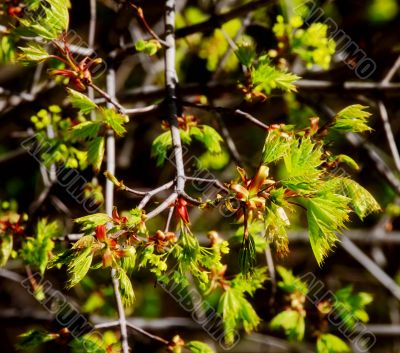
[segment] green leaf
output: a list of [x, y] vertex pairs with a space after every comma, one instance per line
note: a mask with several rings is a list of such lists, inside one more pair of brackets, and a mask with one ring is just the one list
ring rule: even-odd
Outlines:
[[39, 269], [41, 274], [43, 275], [47, 266], [49, 259], [50, 252], [53, 250], [55, 244], [52, 238], [57, 237], [61, 235], [61, 231], [57, 222], [55, 221], [48, 224], [46, 219], [43, 219], [38, 222], [35, 237], [27, 237], [25, 242], [23, 242], [22, 247], [20, 253], [25, 263], [35, 268]]
[[170, 131], [167, 131], [163, 133], [156, 137], [152, 144], [151, 151], [151, 153], [152, 157], [156, 157], [157, 159], [157, 163], [156, 161], [157, 166], [161, 166], [164, 162], [167, 157], [167, 154], [170, 147], [171, 149], [172, 143], [172, 136]]
[[207, 125], [202, 125], [201, 128], [194, 127], [190, 129], [189, 134], [199, 141], [204, 144], [205, 148], [212, 154], [217, 154], [221, 153], [221, 143], [223, 140], [219, 133], [213, 128]]
[[260, 268], [255, 268], [252, 272], [247, 274], [239, 273], [231, 282], [232, 287], [233, 287], [244, 293], [245, 292], [251, 295], [253, 295], [257, 289], [262, 288], [265, 281], [267, 280], [266, 267]]
[[296, 291], [302, 293], [300, 294], [306, 295], [308, 291], [308, 287], [306, 283], [301, 281], [299, 278], [293, 275], [292, 271], [288, 270], [281, 266], [277, 266], [277, 271], [282, 279], [282, 280], [278, 282], [278, 286], [284, 291], [288, 293], [295, 293]]
[[215, 353], [215, 352], [208, 344], [198, 341], [191, 341], [186, 344], [186, 348], [188, 348], [191, 352], [196, 353]]
[[321, 265], [323, 260], [334, 245], [337, 240], [336, 233], [345, 227], [344, 224], [348, 219], [348, 215], [349, 211], [348, 206], [349, 199], [347, 197], [329, 192], [324, 192], [315, 197], [307, 200], [307, 212], [308, 230], [311, 246], [318, 264]]
[[220, 298], [218, 306], [218, 313], [222, 314], [225, 334], [225, 342], [231, 345], [234, 341], [234, 332], [243, 326], [244, 330], [248, 333], [255, 329], [260, 324], [260, 319], [251, 305], [245, 298], [242, 292], [236, 288], [231, 287], [224, 292]]
[[117, 270], [117, 277], [119, 281], [120, 291], [121, 291], [121, 295], [123, 302], [126, 306], [132, 306], [135, 300], [134, 290], [133, 289], [131, 281], [128, 276], [126, 272], [121, 268]]
[[90, 334], [88, 336], [78, 337], [73, 339], [69, 344], [71, 348], [71, 352], [74, 353], [107, 353], [107, 349], [102, 347], [102, 342], [97, 339], [97, 335], [93, 335], [93, 339]]
[[89, 163], [93, 165], [95, 171], [99, 171], [103, 160], [105, 149], [104, 143], [105, 145], [104, 137], [100, 136], [102, 137], [97, 137], [93, 140], [89, 142], [89, 145], [87, 157]]
[[[67, 270], [70, 275], [70, 278], [67, 285], [67, 288], [71, 288], [80, 282], [86, 275], [89, 270], [92, 263], [93, 257], [92, 244], [93, 246], [94, 236], [83, 236], [80, 241], [75, 243], [73, 247], [74, 255], [71, 261], [68, 265], [68, 269]], [[82, 249], [82, 243], [84, 246]]]
[[372, 195], [364, 188], [355, 181], [351, 179], [347, 178], [342, 178], [342, 189], [345, 196], [349, 197], [351, 201], [350, 204], [359, 218], [363, 220], [367, 216], [372, 213], [380, 211], [381, 209], [379, 205]]
[[350, 157], [349, 156], [344, 154], [339, 154], [341, 155], [336, 156], [336, 161], [340, 163], [344, 163], [353, 169], [357, 171], [359, 170], [359, 166], [358, 165], [355, 161], [355, 160]]
[[256, 253], [255, 244], [253, 236], [249, 234], [247, 238], [243, 237], [243, 239], [241, 247], [239, 253], [239, 261], [240, 269], [243, 274], [247, 274], [252, 272], [256, 263]]
[[270, 94], [273, 89], [279, 89], [285, 92], [289, 92], [296, 91], [296, 87], [293, 83], [301, 78], [289, 72], [282, 71], [278, 69], [272, 65], [268, 56], [261, 56], [258, 60], [258, 62], [256, 66], [252, 68], [250, 72], [251, 76], [251, 80], [254, 86], [256, 91], [263, 91], [267, 94]]
[[0, 63], [2, 64], [6, 64], [14, 62], [15, 56], [15, 44], [14, 40], [11, 35], [2, 35], [4, 36], [0, 36]]
[[336, 114], [335, 119], [333, 126], [334, 129], [345, 132], [360, 132], [369, 131], [373, 130], [367, 125], [371, 113], [364, 110], [370, 107], [357, 104], [355, 105], [351, 105], [345, 108]]
[[369, 304], [373, 301], [373, 296], [365, 292], [353, 293], [353, 289], [351, 285], [334, 292], [333, 301], [333, 305], [334, 309], [338, 314], [342, 320], [345, 326], [353, 330], [359, 321], [364, 323], [368, 322], [369, 318], [368, 314], [365, 310], [365, 306]]
[[46, 342], [51, 341], [56, 339], [60, 335], [54, 334], [52, 334], [42, 330], [29, 330], [19, 336], [19, 341], [17, 344], [17, 348], [20, 349], [24, 350], [31, 351], [35, 349]]
[[79, 109], [80, 112], [84, 115], [91, 113], [93, 110], [97, 108], [97, 105], [90, 99], [85, 95], [81, 93], [70, 88], [67, 88], [69, 99], [73, 107]]
[[290, 309], [281, 312], [273, 318], [270, 324], [272, 330], [276, 330], [283, 329], [290, 342], [291, 341], [302, 341], [304, 337], [305, 327], [305, 322], [304, 315], [297, 311]]
[[27, 47], [19, 47], [19, 49], [23, 52], [19, 55], [18, 60], [23, 63], [38, 62], [42, 62], [49, 58], [49, 54], [47, 52], [40, 44], [36, 43], [29, 43]]
[[69, 15], [68, 10], [70, 6], [70, 0], [46, 0], [46, 2], [40, 2], [40, 8], [36, 12], [36, 16], [33, 15], [26, 18], [21, 18], [19, 21], [21, 26], [16, 28], [16, 33], [20, 35], [32, 37], [39, 36], [49, 41], [58, 39], [61, 34], [67, 30], [69, 23]]
[[85, 232], [85, 233], [89, 233], [93, 232], [96, 227], [96, 226], [105, 224], [112, 221], [112, 218], [107, 215], [108, 214], [102, 213], [95, 213], [97, 214], [93, 214], [75, 219], [74, 221], [79, 224], [81, 224], [81, 230]]
[[283, 156], [285, 169], [285, 175], [281, 182], [284, 186], [294, 191], [304, 191], [315, 190], [315, 186], [318, 181], [319, 176], [321, 172], [318, 168], [322, 163], [322, 149], [314, 143], [308, 138], [303, 138], [299, 140], [293, 139], [290, 143], [290, 147], [285, 155]]
[[248, 68], [249, 68], [255, 59], [256, 57], [256, 53], [253, 47], [246, 43], [241, 45], [240, 45], [236, 51], [235, 49], [235, 53], [241, 64]]
[[95, 138], [97, 135], [101, 126], [99, 122], [90, 121], [86, 121], [74, 126], [72, 130], [72, 134], [74, 138], [89, 139]]
[[321, 334], [318, 339], [317, 342], [317, 353], [340, 353], [349, 352], [351, 351], [349, 346], [342, 340], [338, 337], [334, 335], [327, 333], [329, 334]]
[[290, 143], [287, 138], [283, 137], [280, 131], [276, 130], [270, 130], [267, 135], [262, 154], [262, 160], [264, 164], [268, 164], [274, 162], [276, 162], [282, 158], [287, 154], [290, 147]]
[[108, 109], [101, 109], [104, 120], [105, 123], [111, 127], [118, 136], [123, 136], [126, 132], [126, 130], [123, 124], [127, 123], [129, 120], [128, 116], [119, 114], [114, 109], [110, 109], [106, 108]]
[[4, 267], [7, 263], [10, 256], [12, 252], [13, 246], [13, 238], [11, 233], [10, 232], [6, 232], [1, 234], [0, 235], [0, 267]]

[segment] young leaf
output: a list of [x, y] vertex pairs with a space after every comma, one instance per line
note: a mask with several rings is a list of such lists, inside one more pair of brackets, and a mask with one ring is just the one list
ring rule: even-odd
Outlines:
[[107, 215], [108, 214], [102, 213], [95, 213], [97, 214], [92, 214], [87, 216], [81, 217], [74, 220], [75, 222], [82, 225], [80, 229], [86, 233], [90, 233], [93, 232], [98, 225], [103, 225], [107, 223], [112, 221], [112, 218]]
[[131, 281], [128, 276], [126, 272], [121, 268], [117, 271], [117, 275], [119, 280], [120, 288], [122, 299], [125, 305], [129, 306], [133, 305], [135, 298], [134, 292]]
[[43, 275], [47, 266], [49, 259], [50, 253], [54, 247], [54, 241], [51, 239], [54, 237], [60, 236], [60, 229], [58, 223], [55, 221], [48, 224], [46, 219], [44, 219], [39, 221], [37, 225], [35, 237], [27, 237], [25, 242], [23, 244], [20, 253], [26, 264], [39, 269], [41, 274]]
[[290, 309], [281, 312], [273, 318], [270, 324], [272, 330], [276, 330], [283, 329], [290, 342], [291, 341], [302, 341], [304, 336], [305, 328], [305, 322], [304, 315], [297, 311]]
[[104, 138], [105, 137], [102, 136], [98, 137], [94, 138], [96, 139], [90, 141], [88, 151], [87, 158], [89, 163], [93, 165], [95, 171], [99, 171], [103, 160], [105, 150], [104, 143]]
[[199, 341], [191, 341], [186, 344], [186, 348], [188, 348], [191, 352], [196, 353], [215, 353], [213, 349], [207, 344]]
[[80, 112], [85, 115], [91, 113], [96, 107], [97, 109], [97, 105], [85, 95], [77, 91], [70, 88], [67, 88], [69, 98], [71, 103], [73, 107], [79, 109]]
[[291, 73], [285, 72], [278, 69], [272, 65], [268, 56], [261, 56], [258, 60], [257, 65], [250, 71], [251, 75], [251, 79], [256, 91], [263, 91], [269, 95], [273, 89], [279, 89], [288, 92], [296, 91], [296, 87], [293, 83], [301, 78]]
[[231, 345], [234, 341], [234, 332], [239, 329], [242, 324], [244, 329], [248, 333], [256, 328], [260, 322], [260, 319], [251, 305], [246, 299], [240, 290], [231, 287], [224, 292], [220, 298], [218, 306], [218, 313], [222, 314], [225, 334], [225, 342]]
[[294, 293], [297, 291], [305, 295], [306, 295], [308, 291], [308, 287], [306, 283], [302, 282], [300, 279], [293, 275], [294, 274], [290, 271], [281, 266], [277, 266], [277, 272], [278, 272], [282, 279], [282, 280], [278, 282], [278, 286], [284, 291], [288, 293]]
[[256, 253], [255, 244], [253, 236], [249, 234], [247, 238], [243, 237], [243, 239], [241, 247], [239, 253], [239, 261], [240, 269], [243, 274], [247, 274], [252, 272], [256, 263]]
[[338, 337], [334, 335], [330, 334], [321, 334], [318, 339], [317, 342], [317, 353], [342, 353], [349, 352], [351, 351], [349, 346], [342, 340]]
[[359, 217], [362, 221], [367, 215], [380, 211], [381, 209], [379, 205], [372, 195], [364, 188], [355, 181], [351, 179], [347, 178], [342, 178], [342, 189], [345, 196], [349, 197], [351, 201], [350, 203], [355, 212]]
[[29, 330], [19, 336], [19, 341], [17, 344], [17, 348], [24, 350], [30, 351], [34, 350], [41, 345], [46, 342], [54, 340], [59, 336], [56, 334], [52, 334], [42, 330]]
[[12, 252], [13, 246], [13, 239], [12, 234], [8, 233], [10, 232], [6, 232], [2, 234], [0, 234], [0, 267], [4, 267], [6, 265], [9, 258]]
[[37, 62], [41, 62], [47, 59], [48, 59], [49, 55], [47, 52], [40, 44], [36, 43], [28, 43], [30, 44], [26, 47], [19, 47], [19, 49], [23, 52], [19, 55], [18, 60], [23, 63]]
[[364, 323], [368, 322], [369, 318], [368, 314], [365, 310], [365, 306], [372, 302], [373, 298], [369, 293], [364, 292], [354, 293], [353, 295], [353, 290], [352, 286], [348, 286], [335, 292], [333, 299], [333, 305], [335, 310], [343, 321], [344, 325], [349, 328], [353, 330], [359, 320]]
[[221, 143], [223, 139], [215, 129], [207, 125], [201, 125], [201, 129], [196, 127], [191, 128], [189, 133], [195, 138], [199, 141], [203, 143], [205, 147], [209, 152], [213, 154], [217, 154], [221, 153]]
[[280, 132], [276, 130], [269, 130], [264, 146], [262, 154], [262, 160], [264, 164], [268, 164], [274, 162], [276, 162], [282, 158], [286, 155], [289, 149], [290, 143], [286, 138], [282, 136]]
[[337, 232], [344, 228], [344, 224], [348, 219], [348, 215], [349, 211], [348, 206], [349, 199], [341, 195], [335, 194], [331, 192], [327, 192], [316, 197], [308, 199], [307, 204], [307, 212], [308, 230], [311, 246], [315, 257], [319, 265], [321, 265], [323, 260], [334, 245], [337, 240], [336, 232]]
[[303, 138], [299, 140], [293, 139], [290, 143], [290, 147], [285, 155], [283, 156], [285, 168], [285, 176], [281, 181], [284, 186], [289, 188], [294, 191], [298, 191], [306, 190], [304, 191], [314, 190], [320, 174], [321, 173], [318, 168], [322, 163], [322, 151], [321, 147], [316, 145], [308, 138]]
[[126, 131], [125, 127], [122, 125], [129, 121], [129, 119], [127, 116], [119, 114], [114, 109], [110, 109], [106, 108], [108, 109], [101, 109], [104, 120], [104, 122], [112, 128], [118, 136], [122, 136]]
[[89, 270], [92, 263], [93, 257], [92, 245], [93, 241], [93, 236], [85, 236], [82, 238], [86, 238], [87, 241], [86, 248], [82, 249], [76, 250], [76, 253], [71, 261], [68, 266], [68, 273], [70, 274], [70, 278], [66, 288], [71, 288], [80, 282], [86, 275]]
[[156, 157], [157, 159], [157, 163], [156, 161], [157, 166], [161, 166], [164, 162], [167, 157], [168, 150], [172, 145], [172, 136], [170, 131], [166, 131], [158, 136], [156, 138], [152, 143], [151, 152], [152, 157]]
[[336, 114], [335, 120], [333, 128], [340, 131], [349, 132], [360, 132], [369, 131], [373, 130], [367, 125], [368, 120], [371, 115], [372, 114], [364, 110], [369, 107], [357, 104], [355, 105], [351, 105], [345, 108]]
[[94, 138], [96, 137], [98, 133], [100, 128], [100, 123], [98, 122], [90, 121], [86, 121], [74, 126], [72, 130], [72, 134], [74, 138], [83, 139], [89, 139]]

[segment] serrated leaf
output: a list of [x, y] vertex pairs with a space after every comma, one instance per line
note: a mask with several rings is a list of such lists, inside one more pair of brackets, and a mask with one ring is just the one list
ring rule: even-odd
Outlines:
[[203, 143], [205, 147], [209, 152], [213, 154], [217, 154], [221, 153], [221, 143], [223, 140], [219, 133], [213, 128], [207, 125], [201, 125], [201, 129], [196, 127], [192, 128], [189, 132], [191, 136], [192, 136], [202, 143]]
[[290, 143], [287, 138], [283, 137], [280, 131], [274, 130], [270, 130], [267, 135], [262, 154], [262, 160], [264, 164], [268, 164], [274, 162], [276, 162], [282, 158], [287, 154], [290, 147]]
[[319, 265], [321, 265], [324, 259], [337, 241], [336, 233], [345, 228], [344, 224], [348, 219], [348, 215], [349, 211], [348, 206], [349, 199], [341, 195], [335, 194], [331, 192], [327, 192], [315, 197], [307, 200], [307, 217], [309, 238], [314, 255]]
[[40, 44], [36, 43], [29, 43], [27, 47], [19, 47], [19, 49], [23, 52], [19, 55], [18, 60], [23, 63], [38, 62], [42, 62], [49, 58], [49, 55], [45, 49]]
[[126, 130], [123, 124], [128, 123], [129, 119], [126, 115], [122, 115], [118, 113], [113, 109], [101, 109], [104, 120], [105, 123], [111, 127], [118, 136], [121, 136], [125, 134]]
[[285, 268], [281, 266], [277, 266], [277, 271], [282, 279], [282, 280], [278, 282], [278, 286], [284, 291], [288, 293], [295, 293], [296, 291], [302, 293], [300, 294], [306, 295], [308, 291], [308, 287], [306, 283], [302, 281], [297, 277], [293, 275], [292, 271], [288, 270]]
[[70, 275], [70, 278], [67, 285], [67, 288], [71, 288], [80, 282], [86, 275], [89, 270], [92, 263], [93, 257], [92, 245], [93, 241], [93, 236], [86, 236], [88, 241], [87, 247], [83, 249], [76, 250], [73, 258], [69, 264], [67, 270]]
[[39, 15], [18, 19], [21, 25], [16, 28], [15, 32], [20, 35], [32, 37], [39, 36], [49, 41], [57, 39], [61, 34], [67, 30], [69, 23], [69, 15], [68, 10], [70, 6], [69, 0], [46, 0], [46, 2], [40, 2], [40, 8], [35, 12]]
[[157, 159], [157, 163], [156, 161], [157, 166], [161, 166], [164, 162], [167, 157], [167, 154], [170, 147], [171, 149], [172, 143], [172, 136], [170, 131], [167, 131], [163, 133], [156, 137], [152, 144], [151, 151], [151, 153], [152, 157], [156, 157]]
[[38, 222], [36, 229], [35, 236], [33, 237], [27, 237], [23, 243], [21, 248], [20, 253], [25, 263], [35, 268], [39, 269], [41, 274], [43, 275], [47, 266], [49, 259], [50, 252], [53, 250], [55, 244], [52, 238], [56, 237], [61, 235], [61, 231], [57, 222], [56, 221], [48, 223], [46, 219], [43, 219]]
[[252, 296], [256, 290], [262, 288], [265, 281], [267, 280], [266, 267], [256, 268], [250, 273], [244, 274], [240, 273], [232, 280], [231, 285], [235, 288], [244, 293], [245, 292]]
[[86, 121], [74, 126], [72, 130], [72, 134], [74, 138], [88, 139], [96, 137], [99, 131], [100, 127], [101, 126], [99, 122], [90, 121]]
[[121, 268], [120, 268], [117, 273], [117, 278], [119, 279], [119, 283], [121, 294], [122, 299], [124, 304], [127, 306], [132, 306], [135, 300], [134, 290], [133, 289], [131, 281], [128, 276], [126, 272]]
[[342, 189], [345, 196], [349, 197], [351, 201], [350, 203], [355, 212], [359, 217], [362, 220], [367, 216], [372, 213], [379, 212], [381, 209], [379, 205], [372, 195], [364, 188], [355, 181], [351, 179], [347, 178], [342, 178]]
[[269, 95], [273, 89], [279, 89], [288, 92], [296, 91], [296, 87], [293, 83], [301, 78], [291, 73], [282, 71], [273, 66], [267, 56], [261, 56], [258, 60], [258, 62], [256, 66], [252, 68], [250, 72], [251, 76], [251, 80], [254, 86], [256, 91], [263, 91]]
[[93, 165], [95, 171], [99, 171], [100, 170], [104, 155], [105, 149], [105, 144], [104, 137], [100, 136], [101, 137], [97, 137], [89, 142], [89, 145], [87, 157], [89, 163]]
[[107, 224], [107, 223], [112, 221], [112, 218], [107, 215], [108, 214], [102, 213], [95, 213], [97, 214], [93, 214], [75, 219], [74, 221], [79, 224], [81, 224], [81, 227], [82, 231], [89, 233], [94, 231], [94, 230], [98, 225], [102, 225]]
[[198, 341], [191, 341], [186, 344], [186, 348], [188, 348], [191, 352], [196, 353], [214, 353], [214, 351], [208, 344]]
[[83, 94], [70, 88], [67, 88], [69, 99], [73, 107], [79, 109], [80, 112], [85, 115], [91, 113], [95, 108], [96, 110], [97, 106], [90, 98]]
[[335, 312], [337, 312], [346, 327], [350, 329], [354, 329], [356, 325], [360, 322], [365, 323], [369, 321], [369, 318], [368, 314], [365, 310], [365, 306], [369, 304], [373, 301], [373, 296], [365, 292], [353, 293], [353, 289], [351, 285], [334, 292], [333, 301], [333, 305]]
[[319, 167], [322, 163], [322, 149], [314, 143], [308, 138], [303, 138], [299, 140], [292, 140], [290, 143], [290, 147], [285, 155], [283, 156], [285, 169], [285, 175], [281, 181], [282, 185], [294, 191], [307, 191], [315, 189], [316, 184], [318, 181], [320, 173]]
[[336, 114], [335, 119], [333, 126], [334, 129], [346, 132], [360, 132], [369, 131], [373, 130], [367, 125], [368, 120], [371, 115], [372, 114], [364, 110], [370, 107], [357, 104], [355, 105], [351, 105], [345, 108]]
[[260, 319], [252, 306], [246, 299], [241, 291], [235, 288], [229, 288], [221, 295], [218, 306], [218, 312], [222, 315], [225, 335], [225, 341], [228, 345], [234, 343], [234, 333], [243, 325], [244, 330], [248, 333], [255, 329], [260, 322]]
[[317, 342], [317, 353], [340, 353], [351, 352], [350, 348], [343, 340], [336, 336], [331, 334], [321, 334], [318, 339]]
[[302, 341], [304, 337], [305, 327], [305, 322], [304, 315], [297, 311], [290, 309], [281, 312], [277, 315], [271, 320], [270, 325], [272, 330], [276, 330], [283, 329], [289, 341]]

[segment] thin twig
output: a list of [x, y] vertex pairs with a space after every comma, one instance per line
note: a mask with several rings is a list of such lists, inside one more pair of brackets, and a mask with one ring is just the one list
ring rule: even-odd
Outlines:
[[400, 173], [400, 157], [392, 129], [389, 121], [387, 109], [382, 101], [378, 101], [378, 106], [384, 129], [393, 158], [397, 171], [399, 171]]
[[143, 198], [138, 207], [139, 209], [143, 209], [147, 204], [153, 196], [172, 187], [174, 183], [174, 181], [171, 181], [158, 187], [146, 193], [146, 196]]
[[171, 207], [169, 211], [166, 223], [164, 229], [164, 233], [167, 233], [169, 230], [172, 218], [174, 211], [174, 207]]
[[154, 111], [158, 109], [159, 107], [159, 105], [158, 104], [154, 104], [148, 106], [135, 108], [127, 109], [125, 109], [125, 114], [130, 115], [140, 114]]
[[178, 196], [178, 192], [174, 192], [167, 198], [157, 207], [149, 213], [147, 215], [146, 219], [150, 219], [153, 218], [161, 213], [166, 209], [172, 205], [176, 200]]
[[187, 101], [181, 101], [182, 105], [192, 107], [209, 111], [214, 111], [222, 114], [223, 115], [232, 114], [243, 117], [264, 130], [268, 130], [269, 126], [265, 124], [256, 118], [252, 115], [239, 109], [222, 107], [217, 107], [210, 105], [203, 104], [199, 104]]
[[117, 108], [118, 112], [122, 114], [126, 114], [126, 111], [124, 107], [120, 104], [118, 102], [116, 99], [117, 98], [112, 97], [106, 92], [93, 83], [89, 83], [89, 85], [87, 86], [91, 87], [97, 92], [110, 103], [116, 108]]
[[152, 29], [147, 22], [144, 16], [144, 14], [142, 8], [135, 5], [131, 3], [129, 3], [136, 11], [138, 17], [149, 34], [157, 41], [166, 48], [168, 45], [168, 43], [159, 37]]
[[369, 272], [386, 288], [389, 290], [396, 299], [400, 300], [400, 288], [398, 284], [371, 259], [363, 253], [361, 249], [354, 244], [351, 240], [342, 236], [340, 244], [344, 249], [349, 254], [353, 257]]
[[386, 84], [390, 82], [398, 70], [399, 70], [400, 66], [400, 54], [391, 68], [385, 76], [382, 81], [383, 84]]
[[133, 324], [128, 322], [127, 325], [130, 328], [152, 339], [167, 345], [169, 344], [169, 341], [166, 340], [161, 337], [158, 336], [150, 333], [137, 326]]

